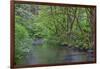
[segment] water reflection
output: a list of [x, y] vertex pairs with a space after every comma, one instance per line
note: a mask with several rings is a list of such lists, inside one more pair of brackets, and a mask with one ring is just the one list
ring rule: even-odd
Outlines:
[[69, 48], [71, 47], [56, 45], [55, 43], [55, 45], [44, 43], [44, 41], [40, 39], [39, 40], [35, 40], [33, 43], [33, 46], [32, 46], [30, 51], [25, 59], [26, 59], [25, 65], [26, 64], [54, 64], [58, 63], [71, 62], [78, 62], [93, 61], [94, 60], [93, 55], [94, 54], [90, 52], [90, 55], [89, 53], [85, 51], [81, 51], [75, 48]]

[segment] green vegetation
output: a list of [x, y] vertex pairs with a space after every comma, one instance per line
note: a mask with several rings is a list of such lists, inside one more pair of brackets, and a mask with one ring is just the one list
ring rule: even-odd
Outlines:
[[92, 48], [94, 42], [93, 38], [94, 34], [93, 36], [94, 29], [93, 28], [95, 22], [94, 21], [95, 9], [93, 8], [69, 7], [51, 6], [44, 5], [24, 4], [16, 4], [15, 7], [15, 62], [16, 64], [21, 63], [22, 65], [22, 61], [24, 63], [25, 54], [27, 54], [30, 50], [31, 47], [32, 49], [32, 44], [34, 39], [41, 38], [45, 41], [41, 49], [43, 48], [45, 49], [47, 48], [46, 45], [48, 46], [50, 43], [53, 47], [53, 45], [57, 47], [56, 45], [62, 45], [77, 47], [83, 49], [88, 49]]

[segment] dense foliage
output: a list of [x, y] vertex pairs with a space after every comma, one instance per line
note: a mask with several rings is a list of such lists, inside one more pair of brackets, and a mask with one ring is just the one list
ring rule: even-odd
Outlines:
[[20, 63], [24, 60], [22, 60], [25, 56], [30, 50], [31, 46], [32, 48], [32, 43], [34, 39], [39, 38], [43, 38], [43, 40], [45, 40], [46, 46], [47, 42], [49, 44], [59, 45], [63, 46], [64, 45], [68, 46], [77, 47], [83, 49], [88, 49], [92, 48], [94, 42], [93, 37], [93, 32], [94, 32], [93, 28], [94, 18], [93, 20], [94, 14], [94, 10], [93, 8], [89, 8], [71, 7], [66, 7], [52, 6], [38, 5], [30, 4], [32, 5], [26, 4], [16, 4], [15, 7], [15, 48], [15, 55], [16, 63]]

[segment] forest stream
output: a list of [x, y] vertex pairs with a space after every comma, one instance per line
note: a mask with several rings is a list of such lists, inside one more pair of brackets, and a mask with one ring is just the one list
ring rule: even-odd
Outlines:
[[67, 62], [65, 63], [69, 62], [67, 63], [72, 62], [82, 62], [89, 61], [93, 61], [94, 57], [93, 59], [93, 53], [89, 52], [91, 53], [88, 53], [84, 51], [79, 50], [76, 48], [69, 47], [65, 46], [54, 46], [56, 45], [52, 46], [54, 45], [49, 45], [45, 46], [43, 45], [45, 41], [42, 39], [36, 39], [33, 41], [32, 48], [31, 47], [30, 51], [26, 57], [25, 60], [26, 58], [25, 64], [51, 64], [55, 63], [53, 64], [58, 63], [62, 63]]
[[77, 7], [71, 6], [66, 7], [68, 6], [51, 5], [33, 4], [15, 4], [14, 26], [15, 32], [14, 37], [15, 39], [13, 44], [15, 44], [15, 54], [14, 63], [17, 65], [26, 65], [45, 64], [56, 64], [67, 63], [71, 63], [76, 62], [74, 63], [83, 62], [88, 62], [95, 61], [95, 48], [96, 44], [95, 31], [95, 23], [96, 11], [95, 13], [96, 8], [94, 6], [93, 8], [89, 7], [81, 7], [75, 6]]

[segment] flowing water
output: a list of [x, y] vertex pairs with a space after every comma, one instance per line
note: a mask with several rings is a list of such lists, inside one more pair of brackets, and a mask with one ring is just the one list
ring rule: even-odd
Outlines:
[[51, 44], [44, 44], [44, 43], [43, 39], [37, 39], [35, 40], [34, 41], [29, 53], [27, 55], [25, 59], [26, 60], [25, 63], [28, 64], [53, 64], [62, 63], [77, 62], [94, 61], [93, 60], [95, 59], [93, 57], [89, 56], [89, 54], [87, 52], [78, 50], [74, 48], [70, 48], [66, 46], [55, 45]]

